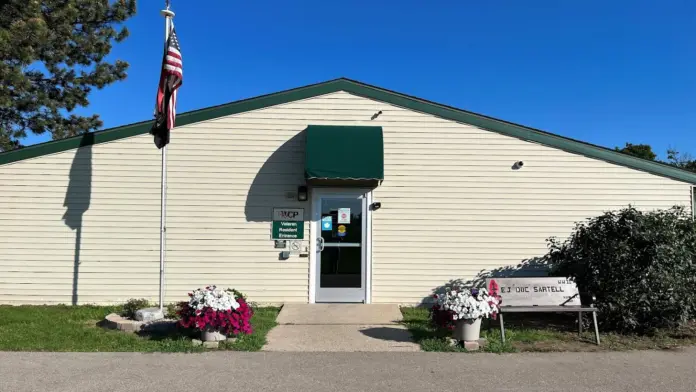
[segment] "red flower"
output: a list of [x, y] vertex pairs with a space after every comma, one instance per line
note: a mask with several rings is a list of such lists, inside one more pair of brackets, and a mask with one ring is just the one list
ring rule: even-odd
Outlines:
[[250, 323], [253, 311], [243, 299], [237, 299], [240, 304], [239, 308], [235, 310], [231, 310], [217, 311], [211, 308], [205, 308], [201, 310], [192, 308], [186, 304], [181, 304], [179, 313], [180, 317], [179, 325], [184, 328], [193, 328], [203, 330], [216, 329], [223, 333], [236, 335], [241, 334], [248, 334], [252, 333], [251, 323]]

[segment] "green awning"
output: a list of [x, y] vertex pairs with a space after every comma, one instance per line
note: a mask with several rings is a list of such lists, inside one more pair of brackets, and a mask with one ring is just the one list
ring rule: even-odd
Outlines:
[[382, 128], [374, 126], [327, 126], [311, 125], [306, 129], [305, 174], [306, 180], [384, 180], [384, 153]]

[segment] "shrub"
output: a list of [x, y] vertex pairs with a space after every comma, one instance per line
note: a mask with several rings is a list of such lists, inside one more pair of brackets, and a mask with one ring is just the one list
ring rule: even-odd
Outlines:
[[225, 290], [230, 293], [235, 299], [239, 299], [240, 298], [246, 301], [247, 299], [247, 295], [233, 288], [229, 288]]
[[123, 305], [123, 309], [121, 315], [128, 318], [133, 319], [135, 318], [135, 313], [139, 310], [145, 308], [150, 307], [150, 302], [146, 299], [143, 298], [139, 299], [130, 299]]
[[599, 309], [604, 327], [623, 332], [650, 332], [658, 328], [672, 328], [696, 316], [696, 222], [683, 208], [677, 207], [668, 210], [642, 212], [630, 206], [619, 211], [609, 212], [576, 225], [569, 238], [564, 243], [554, 238], [549, 239], [549, 252], [546, 256], [553, 275], [573, 278], [581, 291], [595, 297], [593, 304]]
[[172, 319], [176, 319], [177, 317], [178, 312], [183, 304], [187, 303], [185, 302], [181, 302], [177, 303], [170, 303], [166, 305], [165, 310], [165, 315], [164, 313], [165, 318]]

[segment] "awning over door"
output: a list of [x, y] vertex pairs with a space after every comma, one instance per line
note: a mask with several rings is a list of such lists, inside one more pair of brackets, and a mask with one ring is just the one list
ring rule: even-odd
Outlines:
[[334, 182], [339, 181], [380, 181], [384, 179], [384, 149], [382, 128], [374, 126], [329, 126], [311, 125], [306, 129], [305, 174], [306, 179], [311, 182], [324, 181]]

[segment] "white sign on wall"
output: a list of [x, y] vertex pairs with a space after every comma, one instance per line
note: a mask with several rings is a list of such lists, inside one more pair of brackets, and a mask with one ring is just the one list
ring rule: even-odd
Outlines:
[[350, 208], [339, 208], [338, 211], [338, 223], [341, 224], [350, 224], [350, 220], [351, 216]]
[[273, 221], [292, 221], [297, 222], [304, 221], [304, 209], [300, 208], [273, 208]]

